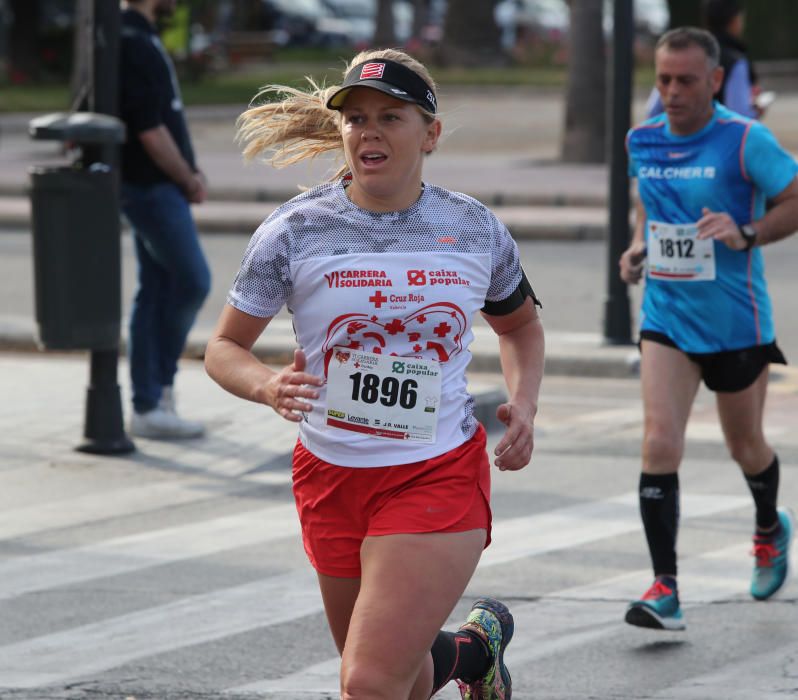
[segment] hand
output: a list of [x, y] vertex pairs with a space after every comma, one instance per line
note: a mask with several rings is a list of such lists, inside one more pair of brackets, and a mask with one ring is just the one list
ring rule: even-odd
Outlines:
[[323, 379], [305, 372], [306, 364], [306, 358], [303, 350], [295, 350], [293, 363], [271, 377], [264, 388], [265, 398], [263, 402], [270, 406], [282, 417], [293, 422], [300, 422], [302, 418], [301, 412], [312, 412], [312, 405], [301, 399], [315, 399], [319, 398], [319, 392], [313, 386], [323, 386]]
[[638, 241], [631, 244], [622, 255], [619, 261], [620, 275], [623, 281], [628, 284], [637, 284], [642, 277], [644, 263], [646, 256], [646, 245], [644, 241]]
[[192, 174], [192, 177], [183, 185], [183, 190], [187, 199], [190, 203], [199, 204], [205, 201], [207, 194], [204, 175], [198, 172]]
[[763, 93], [763, 88], [759, 85], [752, 85], [750, 92], [751, 100], [750, 104], [755, 114], [757, 119], [761, 119], [767, 110], [767, 105], [759, 104], [758, 99], [759, 95]]
[[720, 241], [733, 250], [743, 250], [747, 247], [747, 243], [735, 221], [726, 212], [713, 212], [705, 206], [702, 210], [703, 217], [697, 222], [698, 234], [697, 239], [712, 239]]
[[508, 470], [515, 471], [523, 468], [530, 462], [534, 444], [534, 435], [533, 414], [511, 403], [504, 403], [499, 406], [496, 414], [498, 419], [508, 427], [495, 449], [495, 464], [501, 471]]

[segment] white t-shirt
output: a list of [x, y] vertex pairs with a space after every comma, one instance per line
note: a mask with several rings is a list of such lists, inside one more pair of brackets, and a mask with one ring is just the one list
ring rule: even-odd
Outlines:
[[467, 391], [465, 372], [471, 357], [468, 347], [472, 340], [472, 319], [487, 301], [502, 301], [516, 291], [522, 276], [517, 246], [504, 225], [484, 205], [465, 195], [427, 185], [412, 207], [399, 212], [375, 213], [360, 209], [347, 198], [344, 181], [321, 185], [298, 196], [274, 211], [252, 236], [227, 302], [247, 314], [262, 318], [275, 316], [284, 304], [292, 314], [296, 339], [307, 355], [307, 372], [326, 378], [336, 348], [409, 358], [423, 358], [440, 363], [441, 389], [434, 443], [426, 443], [382, 438], [329, 425], [326, 407], [326, 386], [321, 388], [318, 401], [300, 424], [299, 438], [308, 450], [329, 463], [353, 467], [386, 466], [422, 461], [454, 449], [474, 434], [473, 400]]

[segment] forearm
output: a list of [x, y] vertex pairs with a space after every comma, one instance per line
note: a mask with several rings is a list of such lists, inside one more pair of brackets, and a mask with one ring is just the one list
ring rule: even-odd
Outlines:
[[195, 173], [188, 161], [184, 158], [169, 131], [163, 125], [139, 134], [139, 138], [146, 152], [160, 170], [164, 172], [171, 180], [184, 190], [190, 190], [194, 179]]
[[779, 241], [793, 234], [798, 228], [798, 198], [791, 197], [770, 209], [763, 218], [751, 223], [757, 232], [756, 245], [761, 246]]
[[631, 243], [643, 243], [645, 240], [645, 232], [646, 212], [641, 200], [638, 197], [635, 202], [635, 219]]
[[503, 373], [508, 390], [510, 403], [528, 412], [533, 419], [537, 411], [539, 390], [543, 375], [545, 342], [543, 328], [540, 319], [536, 318], [515, 329], [499, 335], [500, 358]]
[[209, 376], [227, 391], [243, 399], [259, 403], [269, 403], [264, 389], [277, 372], [260, 362], [250, 351], [228, 338], [216, 336], [208, 344], [205, 354], [205, 367]]

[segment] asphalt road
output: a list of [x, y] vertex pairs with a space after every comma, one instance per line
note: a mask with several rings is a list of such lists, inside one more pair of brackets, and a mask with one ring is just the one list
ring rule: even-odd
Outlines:
[[[208, 380], [198, 362], [186, 362], [180, 380], [181, 405], [212, 428], [203, 440], [175, 445], [138, 440], [138, 452], [128, 458], [103, 458], [71, 452], [82, 421], [79, 409], [86, 379], [84, 357], [0, 354], [0, 378], [6, 399], [0, 405], [0, 697], [9, 700], [155, 700], [245, 699], [318, 700], [337, 697], [337, 658], [324, 622], [314, 577], [302, 551], [291, 493], [287, 454], [294, 431], [271, 412], [225, 394]], [[494, 540], [448, 624], [459, 625], [475, 597], [487, 594], [505, 599], [516, 617], [516, 633], [506, 657], [514, 679], [515, 700], [774, 700], [798, 693], [798, 587], [793, 581], [778, 600], [757, 604], [747, 596], [752, 507], [744, 482], [724, 452], [711, 394], [701, 391], [688, 429], [688, 449], [682, 473], [681, 587], [687, 632], [665, 633], [631, 628], [622, 621], [627, 600], [640, 596], [652, 579], [636, 504], [641, 413], [637, 381], [546, 377], [541, 398], [533, 463], [520, 473], [493, 473]], [[782, 503], [798, 505], [798, 376], [793, 372], [773, 381], [767, 429], [783, 456]], [[449, 686], [440, 697], [455, 698], [456, 690]]]

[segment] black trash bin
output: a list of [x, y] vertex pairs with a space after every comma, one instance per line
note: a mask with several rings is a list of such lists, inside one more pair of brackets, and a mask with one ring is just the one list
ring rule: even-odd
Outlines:
[[121, 121], [109, 115], [89, 113], [57, 113], [35, 119], [30, 122], [30, 136], [40, 140], [56, 140], [71, 144], [76, 157], [69, 165], [32, 168], [30, 172], [36, 316], [39, 342], [46, 350], [110, 350], [118, 347], [121, 321], [121, 268], [118, 187], [113, 169], [115, 161], [114, 148], [125, 139], [125, 127]]

